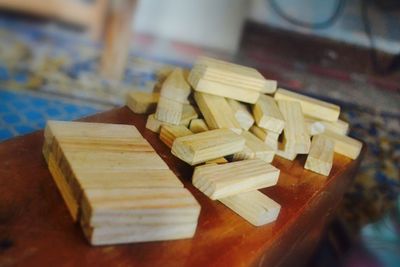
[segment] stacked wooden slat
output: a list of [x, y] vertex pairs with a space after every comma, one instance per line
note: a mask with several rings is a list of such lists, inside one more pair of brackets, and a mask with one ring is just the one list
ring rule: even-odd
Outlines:
[[46, 125], [43, 153], [48, 163], [50, 171], [65, 202], [74, 220], [79, 221], [90, 244], [96, 245], [189, 238], [194, 235], [200, 210], [199, 204], [144, 138], [140, 134], [134, 126], [111, 124], [51, 121]]
[[[200, 58], [191, 70], [187, 79], [193, 90], [193, 99], [189, 98], [189, 102], [197, 104], [191, 107], [200, 111], [199, 116], [191, 120], [189, 124], [178, 122], [179, 126], [173, 126], [165, 118], [155, 123], [157, 127], [149, 127], [155, 121], [151, 114], [148, 119], [148, 128], [156, 132], [161, 128], [160, 139], [171, 148], [172, 154], [194, 167], [193, 185], [212, 199], [219, 201], [254, 225], [260, 226], [276, 219], [279, 213], [280, 205], [258, 190], [276, 184], [280, 171], [270, 164], [276, 155], [292, 161], [300, 154], [308, 154], [304, 168], [328, 177], [332, 166], [335, 152], [354, 159], [359, 155], [362, 145], [359, 141], [347, 136], [348, 124], [339, 118], [340, 110], [339, 106], [283, 89], [277, 89], [277, 82], [264, 79], [260, 73], [255, 69], [210, 58]], [[166, 110], [165, 103], [159, 101], [158, 106]], [[165, 86], [161, 85], [162, 90], [167, 90]], [[168, 107], [172, 110], [177, 107]], [[170, 93], [169, 98], [173, 97]]]

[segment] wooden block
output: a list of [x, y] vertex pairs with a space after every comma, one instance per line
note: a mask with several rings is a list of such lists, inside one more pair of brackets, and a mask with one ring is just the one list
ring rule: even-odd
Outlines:
[[198, 133], [208, 131], [209, 129], [207, 125], [203, 119], [194, 119], [190, 121], [190, 124], [189, 129], [194, 133]]
[[198, 118], [198, 114], [194, 107], [192, 105], [188, 104], [184, 104], [183, 107], [182, 113], [181, 120], [179, 124], [188, 127], [190, 123], [191, 120]]
[[196, 73], [192, 73], [189, 77], [189, 81], [196, 91], [200, 92], [233, 99], [247, 103], [253, 104], [259, 99], [260, 93], [253, 90], [249, 90], [238, 87], [231, 85], [222, 84], [218, 82], [197, 78]]
[[276, 100], [281, 100], [296, 101], [300, 103], [303, 113], [308, 116], [328, 121], [337, 121], [340, 113], [340, 106], [336, 105], [323, 101], [310, 97], [293, 92], [280, 88], [279, 88], [274, 96]]
[[168, 76], [164, 82], [163, 83], [160, 93], [161, 97], [170, 99], [171, 100], [182, 103], [186, 103], [188, 97], [191, 91], [190, 86], [185, 80], [183, 70], [180, 68], [175, 68]]
[[243, 150], [234, 154], [233, 159], [234, 161], [248, 159], [256, 159], [254, 158], [260, 159], [267, 163], [271, 163], [273, 159], [275, 154], [275, 150], [263, 142], [258, 138], [251, 133], [246, 131], [243, 131], [241, 135], [245, 140], [245, 146]]
[[173, 240], [191, 238], [194, 236], [197, 227], [197, 223], [192, 222], [190, 223], [184, 223], [176, 224], [176, 223], [157, 225], [158, 224], [150, 225], [131, 225], [114, 227], [116, 226], [103, 226], [94, 228], [81, 223], [83, 231], [91, 245], [107, 245], [129, 243], [147, 242], [152, 241]]
[[170, 148], [171, 148], [173, 143], [176, 138], [193, 134], [188, 128], [182, 125], [163, 125], [165, 126], [161, 126], [160, 137], [159, 135], [160, 140]]
[[82, 220], [85, 224], [95, 227], [109, 225], [117, 226], [126, 225], [136, 226], [145, 225], [181, 224], [182, 223], [197, 223], [200, 211], [200, 206], [195, 199], [187, 189], [183, 188], [129, 188], [107, 189], [98, 188], [96, 189], [86, 189], [81, 202], [82, 212]]
[[291, 146], [283, 145], [282, 143], [278, 142], [278, 148], [276, 152], [276, 155], [288, 160], [292, 161], [296, 158], [297, 154]]
[[228, 160], [226, 158], [222, 157], [220, 158], [219, 158], [205, 162], [205, 164], [223, 164], [228, 163]]
[[161, 121], [155, 118], [155, 114], [152, 114], [148, 116], [146, 123], [146, 128], [152, 131], [152, 132], [159, 133], [162, 125], [172, 125], [172, 124], [164, 122]]
[[242, 129], [246, 130], [247, 131], [254, 124], [254, 120], [252, 115], [246, 105], [235, 100], [231, 99], [227, 99], [228, 102], [232, 110], [235, 117]]
[[129, 92], [127, 95], [126, 102], [127, 106], [135, 113], [140, 114], [147, 114], [154, 113], [156, 109], [158, 100], [160, 96], [159, 97], [159, 93], [148, 92], [134, 91], [133, 92]]
[[278, 148], [278, 139], [280, 135], [280, 134], [261, 128], [255, 125], [254, 125], [250, 128], [250, 132], [252, 133], [261, 140], [276, 151]]
[[207, 124], [210, 129], [230, 129], [240, 134], [242, 130], [238, 122], [234, 116], [233, 112], [231, 108], [224, 97], [217, 96], [203, 93], [195, 92], [194, 97], [199, 108], [204, 117]]
[[183, 109], [183, 105], [182, 103], [160, 96], [155, 115], [155, 118], [160, 121], [165, 122], [176, 125], [179, 125], [182, 117]]
[[273, 200], [264, 194], [257, 190], [253, 191], [246, 192], [220, 199], [218, 200], [221, 202], [240, 216], [246, 220], [250, 223], [255, 226], [259, 226], [267, 224], [272, 222], [276, 220], [279, 214], [281, 206]]
[[285, 125], [284, 119], [275, 101], [271, 96], [261, 95], [259, 99], [253, 107], [253, 114], [257, 125], [260, 127], [276, 133], [281, 133]]
[[199, 166], [195, 168], [192, 181], [194, 186], [212, 199], [219, 199], [245, 192], [252, 191], [258, 189], [275, 185], [277, 183], [279, 175], [279, 169], [258, 159], [252, 159], [218, 165], [219, 164], [210, 164]]
[[55, 121], [48, 121], [45, 128], [45, 137], [50, 145], [55, 135], [59, 142], [74, 142], [78, 140], [81, 142], [87, 141], [88, 142], [94, 142], [99, 139], [103, 142], [107, 141], [115, 143], [125, 143], [133, 138], [142, 137], [137, 129], [133, 126], [129, 125], [115, 124], [97, 123], [77, 122]]
[[328, 176], [331, 170], [333, 162], [334, 148], [334, 142], [333, 140], [322, 135], [317, 135], [313, 137], [311, 145], [310, 151], [307, 157], [304, 168], [326, 176]]
[[172, 154], [191, 165], [197, 164], [222, 157], [241, 151], [244, 147], [245, 140], [239, 135], [228, 129], [216, 129], [218, 130], [213, 130], [177, 138], [174, 142], [172, 148]]
[[285, 121], [285, 125], [283, 133], [283, 143], [286, 147], [290, 147], [297, 154], [308, 154], [311, 144], [309, 135], [304, 122], [304, 118], [302, 113], [301, 106], [298, 102], [281, 100], [278, 100], [278, 105], [281, 112]]
[[325, 131], [322, 135], [327, 137], [333, 139], [335, 143], [334, 150], [335, 152], [343, 155], [348, 157], [352, 159], [356, 159], [360, 153], [362, 148], [362, 143], [359, 141], [351, 137], [339, 134], [329, 131]]
[[307, 130], [310, 136], [312, 136], [320, 134], [324, 132], [325, 130], [325, 125], [319, 121], [311, 118], [305, 117], [304, 120]]
[[305, 120], [307, 127], [312, 135], [315, 135], [323, 133], [326, 130], [342, 135], [347, 135], [347, 134], [349, 130], [349, 125], [348, 123], [344, 121], [339, 119], [335, 122], [331, 122], [320, 120], [314, 119], [316, 118], [305, 117]]
[[264, 94], [273, 94], [277, 89], [277, 81], [275, 80], [265, 80], [265, 85], [264, 87], [260, 92]]

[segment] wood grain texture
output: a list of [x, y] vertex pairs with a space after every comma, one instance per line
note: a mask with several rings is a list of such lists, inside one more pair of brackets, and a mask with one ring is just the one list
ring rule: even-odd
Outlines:
[[272, 222], [276, 220], [280, 212], [281, 206], [273, 200], [264, 194], [257, 190], [251, 191], [242, 193], [228, 197], [219, 199], [219, 201], [239, 215], [250, 223], [255, 226], [261, 226]]
[[334, 140], [322, 135], [314, 136], [311, 145], [310, 151], [307, 157], [304, 168], [326, 176], [328, 176], [331, 170], [333, 164], [334, 146]]
[[337, 121], [333, 122], [326, 121], [320, 120], [314, 119], [316, 118], [305, 117], [306, 124], [307, 123], [312, 124], [313, 128], [313, 135], [322, 133], [326, 130], [339, 134], [343, 135], [347, 135], [349, 131], [349, 123], [345, 122], [344, 120], [338, 119]]
[[332, 170], [328, 179], [303, 168], [305, 158], [301, 156], [292, 162], [276, 156], [272, 164], [282, 171], [277, 185], [260, 191], [282, 205], [279, 217], [273, 224], [255, 227], [248, 223], [218, 201], [211, 200], [191, 184], [192, 168], [171, 154], [170, 149], [160, 141], [158, 135], [145, 128], [147, 116], [135, 114], [125, 106], [84, 119], [86, 121], [135, 125], [202, 206], [197, 230], [193, 238], [174, 241], [164, 241], [94, 248], [86, 242], [79, 227], [72, 223], [66, 206], [54, 183], [42, 155], [43, 131], [37, 132], [0, 143], [0, 183], [0, 197], [2, 220], [0, 227], [2, 240], [8, 240], [10, 247], [2, 252], [0, 259], [8, 262], [12, 265], [31, 266], [58, 266], [62, 261], [65, 265], [96, 266], [111, 266], [121, 262], [133, 266], [215, 266], [277, 266], [289, 266], [306, 264], [308, 256], [312, 253], [326, 224], [330, 221], [344, 193], [347, 189], [365, 152], [365, 147], [356, 161], [335, 152]]
[[359, 155], [361, 151], [363, 146], [361, 142], [353, 138], [333, 132], [329, 131], [325, 131], [322, 135], [323, 135], [334, 140], [335, 144], [334, 149], [334, 151], [352, 159], [356, 159]]
[[276, 100], [280, 100], [295, 101], [300, 103], [302, 110], [304, 114], [310, 117], [316, 118], [328, 121], [337, 121], [340, 113], [340, 107], [336, 105], [323, 101], [303, 95], [290, 91], [285, 89], [279, 88], [276, 92], [274, 96]]
[[180, 103], [186, 103], [191, 90], [190, 86], [185, 79], [183, 69], [181, 68], [175, 68], [167, 77], [163, 83], [161, 88], [160, 95], [161, 97], [170, 99]]
[[285, 125], [283, 133], [283, 144], [286, 151], [291, 150], [297, 154], [307, 154], [309, 151], [311, 143], [309, 134], [304, 121], [304, 115], [303, 117], [301, 106], [298, 102], [282, 100], [278, 100], [278, 105], [283, 117], [285, 120]]
[[285, 121], [283, 116], [275, 101], [272, 97], [265, 95], [261, 95], [260, 97], [253, 107], [253, 113], [257, 126], [279, 134], [281, 133], [285, 125]]
[[155, 112], [160, 95], [159, 93], [150, 92], [134, 91], [135, 92], [130, 92], [127, 94], [126, 101], [126, 105], [134, 112], [138, 114], [148, 114], [153, 113]]
[[250, 132], [256, 136], [265, 143], [276, 151], [278, 148], [278, 141], [280, 134], [264, 129], [255, 125], [254, 125], [250, 128]]
[[207, 124], [210, 129], [230, 129], [240, 134], [242, 130], [240, 126], [233, 113], [233, 112], [226, 99], [222, 97], [199, 92], [195, 92], [194, 97], [197, 104]]
[[172, 125], [174, 124], [167, 123], [159, 120], [155, 118], [155, 114], [150, 114], [148, 117], [147, 115], [146, 128], [149, 130], [153, 132], [158, 133], [160, 132], [162, 124], [163, 125]]
[[183, 112], [183, 104], [174, 100], [169, 99], [164, 97], [160, 97], [158, 102], [157, 107], [155, 114], [155, 119], [164, 122], [176, 125], [179, 125], [181, 121]]
[[198, 133], [208, 131], [209, 129], [206, 123], [203, 119], [194, 119], [190, 121], [189, 129], [194, 133]]
[[261, 141], [261, 140], [251, 133], [247, 131], [243, 131], [241, 135], [245, 140], [245, 146], [243, 150], [234, 154], [233, 155], [233, 159], [234, 161], [238, 160], [253, 159], [259, 159], [267, 163], [271, 163], [273, 159], [275, 154], [275, 149], [274, 149], [265, 143]]
[[245, 142], [244, 138], [230, 130], [226, 129], [218, 129], [186, 136], [175, 139], [171, 150], [172, 154], [189, 164], [194, 165], [229, 155], [241, 151], [244, 147]]
[[223, 164], [209, 164], [196, 167], [194, 171], [192, 180], [193, 185], [213, 200], [219, 199], [235, 195], [239, 193], [246, 192], [275, 185], [277, 183], [280, 171], [273, 166], [258, 159], [254, 159], [250, 160], [245, 160]]
[[188, 128], [182, 125], [165, 125], [161, 127], [160, 136], [159, 136], [161, 141], [169, 147], [171, 148], [173, 143], [176, 138], [193, 134]]
[[248, 107], [244, 104], [238, 101], [231, 99], [227, 99], [228, 102], [232, 110], [235, 117], [242, 129], [247, 131], [254, 123], [254, 119]]

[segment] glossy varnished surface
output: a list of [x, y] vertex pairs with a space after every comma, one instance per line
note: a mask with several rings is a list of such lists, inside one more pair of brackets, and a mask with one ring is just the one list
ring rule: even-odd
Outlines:
[[311, 252], [326, 222], [330, 218], [360, 162], [335, 154], [333, 169], [329, 179], [303, 169], [305, 156], [293, 162], [276, 157], [272, 165], [281, 169], [281, 174], [277, 185], [262, 191], [282, 205], [282, 210], [276, 222], [262, 227], [254, 227], [220, 203], [212, 201], [191, 185], [192, 168], [170, 154], [167, 146], [160, 142], [157, 135], [145, 129], [145, 117], [133, 114], [127, 107], [117, 109], [88, 118], [87, 121], [97, 122], [134, 124], [198, 200], [202, 207], [197, 231], [193, 239], [112, 246], [91, 247], [84, 238], [79, 225], [74, 224], [52, 179], [42, 155], [43, 135], [41, 131], [5, 142], [0, 144], [0, 266], [112, 266], [210, 266], [287, 265], [304, 263]]

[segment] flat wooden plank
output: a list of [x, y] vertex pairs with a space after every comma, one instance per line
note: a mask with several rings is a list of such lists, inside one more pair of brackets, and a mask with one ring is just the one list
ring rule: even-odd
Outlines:
[[361, 151], [362, 147], [362, 143], [359, 141], [353, 138], [333, 132], [329, 131], [325, 131], [322, 135], [323, 135], [334, 140], [335, 144], [334, 149], [335, 152], [343, 155], [352, 159], [356, 159], [359, 155]]
[[189, 164], [194, 165], [229, 155], [241, 151], [244, 147], [245, 142], [244, 138], [230, 130], [226, 129], [218, 129], [186, 136], [175, 139], [172, 148], [172, 154]]
[[271, 163], [273, 159], [275, 154], [275, 149], [274, 149], [265, 143], [261, 141], [261, 140], [251, 133], [247, 131], [243, 131], [241, 135], [245, 140], [245, 146], [243, 150], [234, 154], [233, 155], [233, 159], [234, 161], [238, 160], [251, 159], [257, 159], [255, 158], [262, 160], [267, 163]]
[[276, 92], [274, 96], [276, 100], [280, 100], [295, 101], [299, 102], [302, 108], [303, 113], [307, 116], [324, 120], [329, 121], [337, 121], [340, 113], [340, 106], [336, 105], [323, 101], [310, 97], [293, 92], [285, 89], [279, 88]]
[[322, 135], [314, 136], [311, 144], [311, 148], [306, 160], [304, 168], [326, 176], [328, 176], [331, 170], [333, 164], [334, 146], [334, 140]]
[[186, 80], [185, 81], [184, 73], [182, 68], [175, 68], [167, 77], [163, 83], [161, 88], [160, 95], [161, 97], [176, 101], [177, 102], [182, 103], [186, 103], [189, 95], [191, 91], [190, 86]]
[[160, 94], [155, 92], [154, 92], [133, 91], [128, 93], [126, 99], [126, 105], [134, 112], [138, 114], [147, 114], [154, 113], [156, 109], [158, 100], [159, 100]]
[[202, 113], [207, 124], [210, 129], [229, 129], [233, 130], [238, 133], [241, 133], [242, 130], [240, 126], [233, 113], [233, 112], [226, 99], [222, 97], [199, 92], [195, 92], [194, 97], [199, 108]]
[[206, 123], [203, 119], [194, 119], [190, 121], [189, 129], [194, 133], [198, 133], [208, 131], [209, 129]]
[[235, 117], [242, 129], [246, 130], [247, 131], [254, 123], [254, 119], [248, 107], [244, 104], [235, 100], [231, 99], [227, 99], [228, 102], [232, 110]]
[[158, 103], [155, 115], [155, 119], [164, 122], [176, 125], [179, 125], [182, 117], [183, 109], [183, 104], [174, 100], [169, 99], [164, 97], [160, 97]]
[[253, 107], [253, 113], [256, 124], [260, 127], [276, 133], [281, 133], [285, 125], [285, 121], [283, 116], [275, 101], [272, 97], [265, 95], [261, 95], [260, 97]]
[[261, 128], [255, 125], [254, 125], [250, 128], [250, 132], [276, 151], [278, 148], [278, 139], [280, 135], [280, 134]]
[[193, 134], [188, 128], [182, 125], [165, 125], [161, 127], [160, 136], [159, 136], [161, 141], [169, 147], [171, 148], [173, 143], [176, 138]]
[[253, 159], [251, 160], [245, 160], [223, 164], [209, 164], [196, 167], [194, 171], [192, 181], [194, 186], [213, 200], [235, 195], [239, 193], [246, 192], [275, 185], [277, 183], [280, 171], [273, 166], [258, 159]]
[[219, 201], [250, 223], [255, 226], [261, 226], [272, 222], [276, 220], [279, 214], [281, 207], [279, 204], [264, 194], [257, 190], [252, 191], [241, 193], [228, 197], [219, 199]]

